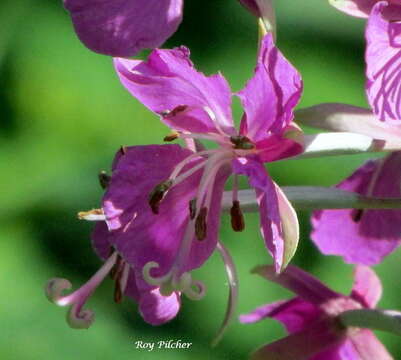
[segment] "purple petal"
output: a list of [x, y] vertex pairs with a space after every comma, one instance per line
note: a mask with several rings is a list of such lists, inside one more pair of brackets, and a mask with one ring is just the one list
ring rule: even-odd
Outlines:
[[93, 231], [91, 235], [92, 245], [96, 253], [102, 260], [106, 260], [110, 255], [111, 245], [109, 237], [109, 231], [107, 226], [105, 222], [98, 222], [95, 226]]
[[350, 338], [340, 349], [341, 360], [374, 360], [378, 359], [383, 360], [393, 360], [392, 356], [388, 352], [381, 342], [377, 339], [373, 332], [367, 329], [362, 329], [356, 334], [351, 336]]
[[361, 303], [366, 307], [370, 308], [374, 308], [377, 304], [381, 297], [382, 293], [382, 288], [381, 281], [373, 270], [365, 266], [360, 265], [355, 267], [354, 283], [351, 294], [351, 297]]
[[154, 290], [141, 294], [139, 305], [139, 310], [141, 314], [145, 321], [152, 325], [161, 325], [173, 319], [177, 314], [180, 308], [181, 303], [179, 293], [174, 292], [169, 296], [162, 296], [159, 291], [159, 289], [154, 289]]
[[[366, 210], [362, 212], [356, 209], [347, 209], [345, 210], [326, 210], [313, 212], [312, 222], [314, 229], [311, 236], [320, 251], [327, 255], [341, 255], [346, 262], [367, 265], [377, 264], [387, 255], [396, 249], [401, 244], [401, 210]], [[380, 197], [400, 197], [401, 193], [399, 185], [401, 181], [401, 153], [397, 152], [381, 160], [368, 162], [337, 186], [342, 189], [356, 192], [363, 195], [369, 195]]]
[[317, 279], [308, 273], [295, 266], [289, 265], [285, 271], [277, 276], [272, 266], [258, 266], [252, 271], [286, 288], [306, 301], [316, 305], [320, 305], [329, 300], [341, 297], [341, 295], [335, 292], [322, 283]]
[[[373, 7], [366, 30], [367, 47], [366, 54], [367, 72], [367, 93], [370, 104], [375, 114], [383, 121], [388, 121], [401, 120], [401, 24], [384, 18], [383, 13], [387, 7], [387, 2], [380, 2]], [[398, 6], [397, 12], [401, 17], [401, 6]]]
[[245, 136], [246, 135], [256, 142], [262, 140], [267, 136], [267, 132], [280, 133], [294, 118], [293, 110], [300, 98], [302, 91], [302, 81], [300, 75], [297, 71], [285, 58], [274, 45], [273, 39], [271, 34], [267, 34], [263, 39], [257, 65], [254, 76], [250, 79], [245, 88], [237, 94], [242, 102], [246, 115], [243, 119], [247, 124], [240, 124]]
[[[217, 132], [216, 124], [225, 132], [230, 135], [235, 134], [231, 114], [231, 92], [228, 84], [221, 74], [212, 75], [208, 77], [201, 73], [197, 72], [189, 58], [189, 51], [185, 46], [171, 50], [154, 50], [147, 61], [141, 61], [118, 58], [114, 60], [115, 68], [122, 83], [130, 93], [152, 111], [160, 115], [163, 122], [172, 128], [177, 130], [201, 133], [210, 132]], [[209, 108], [214, 117], [214, 121], [204, 108]]]
[[[251, 360], [264, 360], [268, 359], [281, 360], [310, 360], [315, 359], [313, 356], [330, 349], [334, 346], [344, 341], [345, 339], [341, 333], [336, 333], [330, 330], [329, 324], [325, 321], [313, 322], [304, 330], [292, 334], [282, 339], [262, 347], [252, 354]], [[325, 360], [333, 360], [337, 358], [325, 358]]]
[[245, 323], [251, 323], [260, 321], [268, 317], [273, 318], [284, 324], [289, 333], [297, 332], [307, 327], [310, 323], [318, 318], [322, 313], [316, 306], [297, 297], [287, 301], [281, 301], [259, 307], [250, 313], [246, 314], [240, 316], [240, 322]]
[[240, 3], [246, 8], [254, 15], [257, 17], [261, 17], [260, 11], [256, 0], [239, 0]]
[[357, 17], [368, 18], [370, 12], [372, 8], [377, 2], [377, 0], [330, 0], [330, 4], [339, 10], [349, 15]]
[[183, 0], [64, 0], [64, 6], [70, 12], [75, 29], [81, 41], [90, 49], [96, 52], [108, 55], [126, 57], [135, 55], [141, 50], [147, 48], [154, 48], [159, 46], [176, 31], [182, 19]]
[[257, 201], [259, 205], [260, 219], [260, 229], [265, 242], [266, 246], [273, 258], [277, 272], [281, 271], [283, 263], [284, 245], [283, 235], [277, 195], [275, 185], [268, 175], [263, 165], [260, 161], [249, 157], [232, 160], [233, 168], [234, 173], [248, 176], [248, 180], [251, 186], [255, 189]]
[[[148, 203], [148, 196], [155, 186], [167, 179], [175, 166], [192, 152], [175, 145], [169, 145], [155, 146], [144, 146], [129, 147], [117, 163], [112, 175], [111, 181], [103, 200], [105, 213], [109, 217], [108, 208], [121, 210], [119, 216], [110, 220], [114, 224], [118, 222], [120, 226], [112, 231], [113, 235], [111, 240], [116, 248], [130, 264], [141, 270], [147, 262], [156, 261], [161, 267], [152, 275], [157, 276], [165, 274], [170, 268], [175, 259], [189, 219], [189, 201], [195, 197], [199, 181], [200, 170], [177, 185], [172, 187], [160, 204], [159, 214], [153, 214]], [[217, 240], [217, 234], [220, 218], [220, 205], [223, 187], [227, 177], [227, 173], [217, 176], [212, 199], [212, 204], [208, 212], [207, 227], [207, 237], [202, 241], [193, 240], [189, 258], [183, 270], [189, 270], [200, 266], [208, 258], [215, 248]], [[194, 160], [184, 170], [196, 165], [201, 160]]]

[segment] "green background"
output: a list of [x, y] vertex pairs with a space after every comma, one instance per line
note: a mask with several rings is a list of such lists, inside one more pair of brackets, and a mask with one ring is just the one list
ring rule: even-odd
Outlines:
[[[138, 316], [135, 304], [126, 299], [120, 306], [112, 302], [113, 283], [109, 280], [104, 282], [86, 306], [96, 311], [96, 321], [89, 330], [71, 330], [64, 320], [66, 309], [50, 304], [44, 296], [43, 287], [48, 279], [55, 276], [69, 278], [75, 287], [85, 282], [101, 263], [91, 250], [90, 239], [92, 224], [76, 220], [76, 212], [99, 206], [102, 193], [97, 180], [98, 170], [108, 170], [115, 151], [122, 145], [159, 144], [168, 130], [158, 119], [128, 94], [118, 81], [109, 58], [88, 51], [77, 39], [60, 1], [3, 0], [0, 4], [0, 106], [1, 110], [0, 133], [0, 325], [0, 359], [143, 359], [244, 359], [252, 349], [285, 335], [282, 326], [274, 321], [266, 321], [253, 325], [232, 324], [218, 348], [212, 349], [208, 346], [223, 317], [228, 289], [222, 264], [216, 253], [195, 275], [209, 286], [207, 295], [200, 303], [183, 299], [182, 311], [175, 320], [163, 327], [151, 327]], [[344, 16], [321, 0], [295, 1], [277, 1], [278, 46], [303, 75], [305, 89], [300, 107], [325, 102], [343, 102], [367, 107], [364, 92], [364, 21]], [[234, 0], [186, 0], [183, 25], [165, 46], [171, 47], [184, 44], [190, 47], [196, 67], [208, 74], [222, 71], [235, 91], [239, 91], [252, 73], [255, 62], [257, 34], [255, 19]], [[240, 274], [240, 297], [238, 313], [244, 313], [262, 304], [291, 296], [288, 292], [248, 272], [254, 265], [270, 262], [259, 233], [257, 215], [246, 215], [247, 228], [242, 234], [233, 233], [225, 216], [222, 221], [221, 239], [232, 252]], [[331, 185], [338, 182], [365, 160], [365, 155], [296, 161], [285, 161], [269, 166], [272, 176], [280, 185]], [[309, 213], [299, 213], [302, 231], [301, 243], [294, 262], [318, 276], [336, 290], [348, 292], [352, 281], [352, 267], [335, 257], [322, 257], [309, 240]], [[380, 304], [384, 308], [401, 308], [399, 267], [400, 251], [390, 256], [376, 268], [384, 283], [384, 296]], [[134, 341], [154, 341], [177, 339], [193, 343], [191, 350], [136, 350]], [[397, 359], [401, 358], [401, 343], [396, 336], [378, 334]], [[240, 117], [239, 101], [234, 101], [236, 119]]]

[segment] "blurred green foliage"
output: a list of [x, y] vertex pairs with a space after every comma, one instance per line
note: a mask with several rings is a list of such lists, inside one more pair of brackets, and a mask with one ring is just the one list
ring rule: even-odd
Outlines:
[[[55, 276], [70, 278], [74, 286], [80, 286], [101, 264], [92, 251], [89, 238], [92, 225], [76, 220], [76, 212], [99, 206], [102, 192], [97, 183], [97, 174], [100, 169], [109, 169], [114, 153], [121, 145], [160, 143], [168, 129], [122, 88], [115, 75], [110, 58], [92, 53], [78, 41], [60, 1], [3, 0], [0, 4], [0, 105], [1, 109], [0, 136], [1, 199], [0, 206], [0, 282], [2, 295], [0, 299], [0, 359], [33, 360], [86, 358], [91, 359], [187, 359], [244, 359], [253, 348], [284, 335], [282, 327], [272, 320], [253, 325], [233, 324], [218, 348], [210, 349], [209, 344], [223, 317], [228, 290], [222, 264], [216, 254], [196, 275], [208, 285], [208, 295], [200, 302], [183, 301], [182, 311], [174, 322], [155, 328], [145, 324], [137, 313], [135, 304], [128, 300], [118, 306], [112, 302], [112, 283], [108, 280], [100, 287], [88, 304], [98, 315], [95, 324], [88, 330], [76, 331], [69, 329], [64, 319], [66, 310], [47, 303], [42, 288], [48, 279]], [[363, 22], [338, 13], [322, 0], [310, 0], [301, 3], [277, 0], [278, 45], [303, 75], [305, 90], [300, 107], [330, 101], [365, 106], [363, 63]], [[199, 69], [209, 74], [221, 70], [229, 80], [234, 91], [239, 90], [251, 75], [255, 61], [257, 32], [255, 20], [234, 0], [199, 1], [186, 1], [184, 23], [165, 46], [185, 44], [191, 48], [193, 59]], [[221, 238], [231, 251], [238, 266], [241, 283], [239, 313], [249, 311], [260, 304], [291, 296], [288, 292], [249, 273], [254, 264], [270, 262], [259, 234], [257, 216], [247, 216], [247, 230], [238, 235], [231, 231], [226, 218], [222, 219]], [[268, 165], [272, 175], [280, 185], [335, 184], [365, 160], [366, 156], [343, 157], [283, 162]], [[302, 232], [301, 245], [294, 262], [318, 276], [339, 291], [349, 291], [352, 280], [350, 267], [337, 258], [321, 256], [309, 240], [309, 213], [300, 213]], [[400, 256], [399, 251], [376, 268], [383, 281], [385, 291], [381, 307], [401, 308], [401, 282], [398, 276]], [[135, 340], [156, 341], [178, 338], [193, 343], [191, 350], [155, 350], [151, 352], [135, 349]], [[393, 336], [379, 334], [397, 359], [401, 353], [401, 343]], [[234, 102], [235, 116], [240, 117], [239, 102]]]

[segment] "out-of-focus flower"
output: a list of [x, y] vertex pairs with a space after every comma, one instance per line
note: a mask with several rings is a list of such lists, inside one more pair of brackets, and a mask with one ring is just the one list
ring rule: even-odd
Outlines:
[[[178, 183], [192, 175], [195, 170], [203, 169], [197, 187], [197, 192], [190, 204], [193, 218], [187, 241], [191, 243], [194, 230], [198, 240], [202, 240], [207, 232], [208, 224], [212, 220], [210, 203], [217, 174], [225, 167], [234, 175], [232, 197], [233, 205], [231, 211], [233, 229], [239, 231], [243, 229], [243, 219], [238, 198], [237, 175], [247, 175], [251, 186], [255, 189], [260, 209], [261, 230], [268, 248], [274, 259], [277, 271], [281, 271], [288, 262], [298, 238], [298, 226], [295, 212], [283, 194], [266, 173], [263, 163], [294, 156], [303, 150], [299, 142], [293, 139], [299, 132], [291, 124], [293, 117], [293, 109], [299, 99], [302, 89], [301, 79], [298, 73], [279, 52], [274, 45], [270, 34], [263, 41], [255, 74], [243, 90], [238, 93], [245, 110], [238, 132], [234, 127], [231, 112], [231, 94], [228, 84], [221, 74], [207, 77], [195, 70], [189, 58], [189, 50], [183, 47], [172, 50], [154, 50], [146, 62], [116, 58], [115, 65], [121, 81], [128, 91], [152, 111], [159, 115], [162, 121], [175, 131], [168, 141], [178, 137], [186, 139], [205, 139], [214, 141], [219, 145], [217, 149], [196, 151], [180, 164], [176, 168], [169, 178], [154, 189], [151, 204], [155, 213], [165, 194]], [[196, 158], [201, 162], [186, 173], [181, 169]], [[158, 218], [154, 216], [154, 221], [158, 223]]]
[[372, 270], [363, 266], [357, 266], [355, 272], [355, 280], [351, 294], [347, 296], [335, 292], [307, 273], [293, 266], [289, 266], [284, 273], [277, 276], [271, 266], [263, 266], [255, 269], [257, 273], [268, 279], [277, 283], [295, 293], [296, 297], [290, 300], [277, 302], [259, 307], [252, 312], [240, 317], [241, 323], [252, 323], [268, 318], [273, 318], [283, 323], [290, 335], [282, 339], [266, 345], [257, 350], [251, 355], [251, 360], [296, 360], [391, 360], [392, 357], [369, 329], [345, 326], [341, 321], [341, 315], [350, 310], [374, 308], [381, 297], [382, 290], [380, 281]]
[[[325, 254], [338, 255], [342, 256], [346, 262], [369, 265], [377, 264], [387, 255], [396, 249], [401, 243], [401, 210], [389, 209], [364, 210], [360, 209], [343, 209], [339, 210], [322, 210], [314, 212], [312, 219], [313, 229], [311, 237], [320, 250]], [[341, 189], [358, 193], [362, 195], [386, 198], [401, 198], [401, 152], [395, 152], [381, 159], [369, 161], [337, 186]]]
[[369, 102], [375, 114], [381, 121], [396, 122], [401, 120], [401, 89], [400, 85], [401, 71], [401, 2], [398, 0], [380, 1], [376, 0], [330, 0], [331, 4], [340, 10], [350, 15], [360, 17], [369, 18], [368, 24], [366, 30], [367, 49], [365, 55], [367, 67], [366, 72], [367, 80], [366, 89]]
[[183, 0], [64, 0], [64, 6], [70, 13], [76, 33], [82, 42], [90, 49], [98, 53], [114, 56], [126, 57], [135, 55], [141, 50], [148, 48], [155, 48], [159, 46], [176, 31], [182, 19], [183, 5]]

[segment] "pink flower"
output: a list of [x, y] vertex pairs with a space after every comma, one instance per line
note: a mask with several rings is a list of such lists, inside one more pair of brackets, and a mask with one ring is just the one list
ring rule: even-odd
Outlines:
[[254, 271], [264, 277], [279, 284], [298, 295], [291, 300], [281, 301], [259, 307], [252, 312], [240, 317], [241, 323], [252, 323], [268, 318], [273, 318], [283, 323], [290, 335], [282, 339], [263, 346], [251, 355], [252, 360], [272, 359], [277, 360], [345, 360], [392, 360], [391, 356], [370, 330], [354, 327], [346, 327], [341, 321], [341, 314], [350, 310], [374, 308], [381, 297], [382, 290], [380, 281], [372, 270], [363, 266], [356, 267], [355, 274], [355, 281], [350, 295], [346, 296], [331, 290], [315, 278], [302, 270], [293, 266], [289, 266], [284, 273], [278, 276], [274, 274], [274, 270], [269, 266], [259, 267]]
[[[363, 210], [357, 209], [343, 209], [339, 210], [325, 210], [315, 211], [312, 218], [313, 230], [311, 237], [320, 250], [327, 255], [341, 255], [346, 262], [369, 265], [377, 264], [387, 255], [396, 249], [401, 243], [401, 211], [388, 209]], [[400, 185], [401, 181], [401, 152], [395, 152], [382, 159], [369, 161], [337, 186], [338, 188], [358, 193], [362, 195], [386, 198], [401, 197]]]
[[380, 1], [376, 0], [331, 0], [332, 5], [350, 15], [360, 17], [369, 17], [366, 33], [367, 47], [365, 57], [367, 66], [366, 73], [367, 78], [366, 89], [369, 102], [374, 112], [380, 120], [390, 122], [398, 122], [401, 118], [401, 89], [400, 85], [401, 73], [401, 2], [398, 0]]
[[[295, 155], [303, 151], [300, 143], [290, 138], [299, 133], [291, 124], [294, 108], [301, 94], [302, 88], [300, 76], [274, 46], [270, 35], [263, 40], [255, 74], [239, 95], [245, 110], [239, 132], [234, 128], [231, 112], [231, 94], [227, 82], [220, 74], [207, 77], [195, 70], [189, 58], [189, 50], [183, 47], [172, 50], [154, 50], [147, 61], [115, 59], [115, 64], [119, 77], [126, 88], [176, 132], [167, 138], [183, 137], [191, 145], [189, 150], [177, 145], [156, 145], [127, 147], [118, 152], [113, 164], [113, 172], [103, 199], [102, 210], [99, 218], [90, 214], [85, 218], [106, 221], [98, 224], [93, 235], [93, 244], [99, 256], [107, 261], [98, 275], [74, 295], [60, 296], [59, 285], [64, 289], [64, 280], [54, 280], [48, 288], [49, 298], [61, 305], [72, 305], [73, 319], [83, 319], [83, 324], [87, 323], [82, 305], [108, 271], [116, 266], [116, 294], [119, 299], [124, 293], [139, 303], [140, 312], [146, 321], [155, 325], [171, 320], [179, 310], [181, 293], [196, 301], [205, 295], [205, 285], [192, 278], [191, 271], [202, 266], [216, 248], [221, 249], [218, 238], [222, 196], [227, 178], [233, 175], [231, 221], [234, 231], [242, 231], [245, 225], [238, 197], [238, 175], [245, 174], [255, 190], [260, 209], [260, 226], [267, 248], [273, 256], [277, 272], [282, 271], [294, 253], [298, 238], [298, 224], [295, 212], [283, 193], [267, 174], [263, 163], [277, 160]], [[226, 252], [220, 250], [229, 274], [232, 295], [236, 292], [235, 270]], [[214, 140], [219, 147], [210, 150], [200, 149], [196, 139]], [[232, 315], [233, 300], [227, 313]]]
[[114, 56], [134, 56], [142, 49], [158, 47], [176, 31], [182, 19], [183, 5], [183, 0], [64, 0], [64, 6], [70, 12], [75, 30], [81, 41], [90, 49], [99, 53]]

